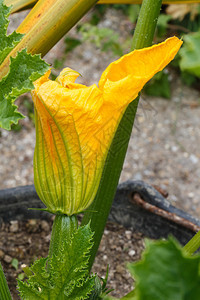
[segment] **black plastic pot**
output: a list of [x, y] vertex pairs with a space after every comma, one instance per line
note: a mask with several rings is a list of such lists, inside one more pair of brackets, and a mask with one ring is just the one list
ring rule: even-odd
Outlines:
[[[200, 221], [183, 211], [178, 209], [170, 204], [156, 189], [142, 181], [127, 181], [118, 185], [118, 186], [109, 217], [110, 221], [116, 222], [132, 230], [143, 233], [147, 237], [155, 239], [162, 238], [166, 238], [170, 234], [177, 238], [181, 244], [185, 244], [200, 228]], [[43, 218], [48, 219], [51, 215], [47, 212], [36, 210], [29, 210], [29, 208], [42, 208], [44, 207], [37, 194], [33, 185], [32, 185], [8, 189], [0, 190], [0, 221], [7, 222], [11, 220], [21, 220], [29, 218]]]

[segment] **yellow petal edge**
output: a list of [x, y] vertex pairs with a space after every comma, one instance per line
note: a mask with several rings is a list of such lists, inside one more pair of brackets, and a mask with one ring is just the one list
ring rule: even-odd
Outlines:
[[35, 82], [35, 89], [32, 94], [35, 107], [36, 129], [36, 142], [34, 158], [34, 180], [37, 193], [50, 212], [71, 215], [76, 214], [88, 208], [97, 193], [108, 151], [122, 116], [129, 103], [135, 99], [145, 83], [151, 79], [155, 73], [161, 71], [174, 57], [183, 43], [178, 38], [173, 37], [157, 45], [132, 52], [111, 63], [102, 74], [98, 88], [95, 84], [89, 87], [75, 83], [79, 72], [66, 68], [61, 72], [56, 81], [49, 80], [49, 72]]

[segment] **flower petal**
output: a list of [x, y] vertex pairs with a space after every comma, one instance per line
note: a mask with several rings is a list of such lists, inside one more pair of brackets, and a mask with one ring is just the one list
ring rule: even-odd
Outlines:
[[70, 84], [74, 83], [77, 78], [80, 74], [77, 72], [69, 68], [66, 68], [62, 70], [60, 74], [57, 78], [56, 81], [64, 87], [69, 87]]
[[129, 103], [136, 98], [139, 92], [143, 87], [145, 83], [151, 79], [155, 74], [163, 69], [174, 57], [178, 51], [182, 44], [182, 41], [175, 37], [173, 37], [168, 39], [162, 43], [146, 48], [134, 51], [122, 57], [118, 60], [110, 64], [107, 68], [103, 73], [99, 82], [99, 88], [103, 91], [104, 95], [104, 101], [119, 107], [123, 104], [127, 105]]
[[134, 99], [147, 81], [157, 72], [162, 70], [164, 66], [172, 60], [182, 43], [177, 38], [173, 38], [153, 47], [134, 51], [111, 64], [104, 72], [99, 82], [99, 88], [95, 85], [88, 87], [75, 83], [78, 73], [68, 68], [64, 69], [56, 81], [49, 80], [47, 74], [35, 82], [35, 89], [32, 93], [36, 114], [36, 144], [34, 160], [34, 169], [35, 187], [41, 199], [51, 212], [60, 212], [70, 215], [77, 213], [87, 208], [94, 199], [99, 185], [108, 152], [118, 125], [128, 104]]
[[[39, 186], [38, 182], [42, 183], [42, 177], [46, 180], [49, 186], [54, 191], [53, 199], [54, 197], [53, 211], [65, 211], [69, 216], [73, 212], [83, 210], [98, 187], [96, 173], [99, 173], [99, 168], [102, 167], [102, 150], [99, 142], [94, 135], [100, 130], [102, 121], [98, 113], [102, 103], [102, 94], [96, 85], [86, 88], [72, 90], [64, 88], [56, 82], [51, 81], [47, 81], [40, 86], [33, 94], [34, 105], [37, 112], [36, 116], [38, 125], [38, 136], [42, 136], [42, 142], [41, 140], [36, 143], [36, 149], [42, 148], [35, 152], [35, 185]], [[41, 186], [38, 193], [45, 204], [50, 202], [50, 195], [45, 195], [43, 187]], [[41, 157], [41, 152], [45, 153], [44, 157]], [[40, 176], [39, 169], [43, 170]], [[48, 196], [48, 199], [44, 200], [43, 199]]]

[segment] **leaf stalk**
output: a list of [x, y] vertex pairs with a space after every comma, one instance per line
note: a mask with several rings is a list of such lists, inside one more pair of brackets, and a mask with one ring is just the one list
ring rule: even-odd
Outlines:
[[12, 300], [12, 299], [8, 286], [3, 270], [1, 263], [0, 264], [0, 299], [5, 300]]
[[191, 255], [195, 253], [200, 247], [200, 231], [198, 232], [197, 232], [191, 240], [185, 245], [183, 249], [184, 249], [187, 254]]
[[55, 254], [59, 253], [60, 246], [61, 248], [64, 240], [69, 240], [71, 237], [74, 231], [76, 231], [78, 227], [78, 223], [77, 218], [75, 215], [71, 216], [63, 215], [64, 214], [60, 215], [56, 215], [54, 221], [52, 231], [50, 244], [49, 251], [49, 258], [50, 258]]

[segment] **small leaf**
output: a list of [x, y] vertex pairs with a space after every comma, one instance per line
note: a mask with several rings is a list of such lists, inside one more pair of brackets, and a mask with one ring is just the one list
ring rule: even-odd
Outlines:
[[16, 269], [17, 270], [19, 265], [19, 261], [15, 258], [13, 259], [12, 259], [11, 263], [12, 267]]
[[18, 276], [19, 281], [20, 280], [23, 280], [25, 276], [25, 274], [24, 273], [20, 273]]

